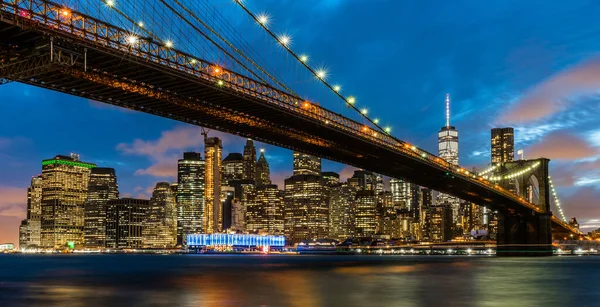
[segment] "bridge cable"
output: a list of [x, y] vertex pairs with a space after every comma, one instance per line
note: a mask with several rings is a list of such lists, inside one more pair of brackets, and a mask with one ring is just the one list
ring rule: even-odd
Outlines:
[[567, 220], [564, 214], [560, 204], [560, 201], [555, 190], [551, 177], [552, 176], [548, 176], [548, 180], [549, 184], [554, 200], [555, 200], [555, 204], [558, 209], [559, 213], [560, 214], [563, 221], [566, 222], [567, 222]]
[[289, 87], [282, 83], [265, 70], [251, 59], [249, 58], [241, 51], [233, 45], [231, 43], [198, 17], [195, 13], [190, 10], [179, 1], [175, 0], [173, 1], [177, 4], [212, 33], [220, 39], [226, 44], [240, 55], [246, 60], [248, 61], [256, 68], [284, 89], [293, 95], [297, 96], [297, 94], [292, 91]]
[[352, 96], [344, 97], [340, 92], [341, 88], [336, 85], [332, 85], [325, 80], [325, 72], [321, 71], [315, 71], [312, 67], [307, 64], [307, 57], [297, 54], [288, 46], [289, 42], [287, 37], [280, 37], [273, 33], [266, 25], [266, 21], [256, 15], [245, 6], [242, 0], [234, 0], [249, 16], [284, 48], [302, 65], [307, 69], [319, 80], [336, 95], [340, 98], [350, 107], [360, 114], [365, 119], [385, 134], [397, 140], [396, 138], [391, 135], [391, 128], [389, 127], [383, 128], [378, 124], [379, 120], [368, 117], [366, 108], [361, 110], [355, 106], [356, 99]]
[[178, 12], [171, 6], [163, 0], [158, 0], [162, 3], [181, 19], [190, 26], [197, 32], [203, 36], [208, 40], [220, 50], [228, 56], [254, 76], [260, 80], [263, 84], [269, 84], [263, 78], [250, 69], [243, 63], [236, 58], [218, 44], [211, 38], [193, 24]]

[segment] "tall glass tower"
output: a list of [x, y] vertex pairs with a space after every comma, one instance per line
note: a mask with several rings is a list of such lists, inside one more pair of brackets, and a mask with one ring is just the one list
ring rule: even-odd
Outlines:
[[206, 161], [205, 174], [205, 225], [204, 229], [205, 233], [217, 233], [222, 231], [223, 213], [221, 201], [222, 163], [222, 143], [220, 139], [216, 137], [205, 137], [205, 157]]
[[[446, 109], [445, 116], [446, 120], [446, 124], [442, 127], [438, 133], [438, 155], [446, 161], [454, 165], [458, 165], [459, 161], [458, 150], [459, 148], [458, 143], [459, 139], [458, 135], [458, 131], [455, 127], [450, 125], [450, 95], [446, 93], [446, 101], [445, 99]], [[458, 198], [446, 194], [440, 193], [437, 200], [439, 205], [448, 205], [452, 210], [453, 221], [455, 225], [460, 223], [460, 202]], [[457, 226], [462, 227], [462, 225], [458, 225]]]
[[178, 160], [177, 206], [177, 244], [182, 245], [187, 234], [202, 233], [204, 225], [203, 220], [204, 216], [205, 168], [205, 161], [201, 159], [201, 154], [196, 152], [185, 152], [182, 159]]
[[96, 167], [91, 170], [90, 178], [89, 182], [87, 199], [84, 208], [84, 234], [85, 246], [88, 248], [105, 248], [106, 208], [106, 203], [110, 200], [119, 199], [118, 185], [114, 168], [104, 168]]

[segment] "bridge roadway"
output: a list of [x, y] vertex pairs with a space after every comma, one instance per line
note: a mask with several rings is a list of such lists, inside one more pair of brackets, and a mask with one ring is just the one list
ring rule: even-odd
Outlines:
[[[150, 38], [138, 37], [126, 30], [45, 0], [3, 0], [0, 9], [0, 77], [40, 87], [217, 130], [308, 153], [396, 178], [404, 178], [414, 183], [502, 212], [511, 212], [526, 216], [544, 214], [545, 210], [464, 169], [452, 165], [430, 153], [307, 101], [167, 46]], [[559, 236], [580, 235], [578, 231], [552, 216], [553, 232]]]

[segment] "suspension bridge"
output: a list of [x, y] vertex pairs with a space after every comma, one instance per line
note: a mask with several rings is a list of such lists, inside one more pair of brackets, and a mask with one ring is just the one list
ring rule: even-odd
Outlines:
[[[277, 35], [269, 29], [267, 15], [255, 15], [242, 2], [236, 1], [225, 5], [237, 5], [279, 45], [289, 60], [295, 61], [349, 110], [355, 112], [359, 119], [353, 120], [298, 95], [251, 46], [233, 27], [213, 25], [226, 23], [226, 18], [207, 16], [212, 10], [194, 6], [202, 5], [202, 1], [187, 3], [177, 0], [139, 1], [80, 1], [60, 4], [43, 0], [2, 0], [0, 11], [0, 83], [18, 82], [44, 88], [258, 140], [267, 143], [307, 153], [408, 181], [454, 196], [498, 212], [498, 255], [551, 255], [552, 237], [583, 236], [580, 232], [552, 214], [547, 179], [540, 184], [536, 203], [522, 193], [516, 193], [495, 178], [475, 173], [449, 163], [431, 153], [394, 137], [390, 128], [379, 126], [380, 119], [368, 117], [366, 108], [359, 108], [355, 97], [342, 95], [340, 86], [328, 83], [326, 70], [309, 67], [307, 55], [295, 53], [290, 47], [290, 38], [285, 35]], [[548, 160], [541, 159], [537, 168], [548, 179]], [[176, 46], [173, 40], [160, 37], [177, 37], [182, 43]], [[521, 169], [510, 168], [510, 172], [524, 176]]]

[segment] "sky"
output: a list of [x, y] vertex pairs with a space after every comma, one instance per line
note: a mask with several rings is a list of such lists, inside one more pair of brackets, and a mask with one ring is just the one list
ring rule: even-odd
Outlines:
[[[451, 94], [451, 122], [460, 132], [459, 151], [460, 164], [469, 167], [489, 165], [490, 128], [512, 126], [516, 130], [515, 147], [524, 149], [526, 158], [551, 158], [550, 171], [566, 215], [577, 218], [586, 231], [600, 227], [600, 47], [597, 1], [473, 1], [319, 0], [245, 0], [254, 12], [267, 12], [271, 18], [270, 27], [278, 33], [287, 33], [293, 38], [292, 49], [310, 53], [311, 62], [326, 68], [330, 79], [342, 85], [343, 91], [351, 91], [359, 103], [392, 127], [395, 136], [432, 152], [437, 152], [437, 132], [445, 122], [445, 93]], [[18, 242], [18, 226], [26, 212], [26, 190], [32, 177], [41, 172], [41, 160], [60, 154], [78, 153], [84, 161], [116, 169], [121, 195], [148, 198], [157, 181], [176, 181], [176, 162], [185, 150], [204, 151], [199, 127], [13, 82], [0, 87], [0, 242]], [[291, 61], [231, 0], [212, 0], [258, 53], [281, 66], [281, 74], [308, 99], [317, 99], [325, 107], [338, 111], [343, 104], [298, 68], [285, 63]], [[256, 146], [265, 149], [273, 180], [282, 187], [283, 179], [292, 173], [292, 152], [261, 143]], [[224, 154], [242, 151], [245, 139], [212, 130], [211, 135], [224, 139]], [[340, 172], [343, 178], [350, 176], [354, 168], [326, 161], [323, 169]]]

